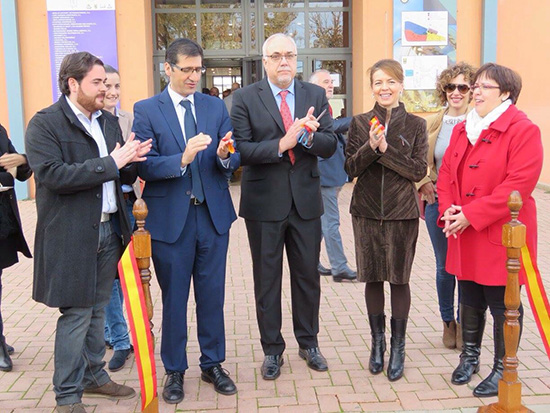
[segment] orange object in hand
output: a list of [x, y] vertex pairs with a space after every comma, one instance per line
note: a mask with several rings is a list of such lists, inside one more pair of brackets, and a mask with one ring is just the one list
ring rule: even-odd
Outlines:
[[221, 140], [228, 142], [227, 144], [227, 148], [230, 154], [231, 152], [231, 154], [235, 153], [235, 149], [232, 143], [229, 141], [230, 137], [225, 137]]
[[384, 124], [383, 126], [375, 115], [370, 121], [370, 124], [374, 126], [376, 132], [377, 129], [380, 128], [380, 132], [384, 132], [385, 130]]

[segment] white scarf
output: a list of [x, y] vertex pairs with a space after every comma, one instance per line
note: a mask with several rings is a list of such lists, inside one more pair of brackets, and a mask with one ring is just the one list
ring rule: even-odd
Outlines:
[[488, 129], [490, 125], [500, 117], [509, 107], [512, 103], [510, 99], [507, 99], [485, 116], [483, 117], [479, 116], [475, 109], [469, 112], [466, 118], [466, 129], [467, 137], [471, 144], [474, 146], [483, 130]]

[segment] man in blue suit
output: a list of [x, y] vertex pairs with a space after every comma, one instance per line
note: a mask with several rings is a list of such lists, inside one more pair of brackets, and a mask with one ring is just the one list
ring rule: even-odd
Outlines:
[[[340, 222], [338, 198], [340, 192], [347, 179], [347, 175], [344, 169], [346, 137], [342, 135], [348, 131], [351, 121], [351, 117], [338, 119], [333, 121], [334, 131], [338, 139], [337, 149], [331, 157], [326, 159], [319, 157], [319, 167], [321, 178], [321, 191], [324, 209], [324, 213], [321, 217], [322, 233], [330, 263], [332, 269], [325, 269], [319, 261], [318, 268], [320, 275], [332, 275], [334, 281], [356, 280], [356, 272], [350, 269], [347, 263], [347, 259], [344, 253], [341, 235], [339, 230]], [[321, 69], [313, 73], [309, 81], [325, 89], [327, 100], [332, 99], [334, 92], [334, 83], [329, 71]], [[332, 108], [330, 114], [332, 118]]]
[[228, 178], [240, 165], [240, 153], [230, 153], [232, 146], [230, 119], [223, 100], [195, 92], [205, 69], [203, 65], [203, 51], [200, 45], [189, 39], [177, 39], [166, 50], [165, 72], [171, 81], [162, 93], [137, 103], [134, 108], [134, 131], [140, 140], [153, 139], [152, 148], [147, 160], [139, 170], [139, 174], [146, 182], [143, 197], [149, 208], [146, 227], [152, 236], [152, 253], [156, 274], [162, 291], [163, 309], [161, 356], [167, 375], [162, 397], [168, 404], [177, 404], [184, 399], [183, 377], [188, 365], [186, 352], [187, 340], [187, 302], [192, 278], [196, 304], [198, 339], [201, 351], [200, 363], [202, 380], [213, 383], [216, 391], [225, 395], [237, 393], [236, 386], [221, 365], [225, 358], [225, 340], [223, 311], [224, 301], [226, 259], [230, 227], [236, 216], [228, 188]]

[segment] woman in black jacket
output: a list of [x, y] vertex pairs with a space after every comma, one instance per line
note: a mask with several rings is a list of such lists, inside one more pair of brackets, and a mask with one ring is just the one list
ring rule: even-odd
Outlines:
[[1, 312], [1, 299], [2, 287], [1, 280], [2, 270], [18, 262], [18, 250], [28, 258], [32, 257], [23, 234], [14, 187], [14, 179], [25, 181], [31, 176], [32, 172], [27, 162], [26, 156], [17, 153], [10, 140], [4, 127], [0, 126], [0, 371], [12, 371], [12, 363], [10, 355], [14, 351], [13, 347], [7, 345], [3, 333], [3, 324]]

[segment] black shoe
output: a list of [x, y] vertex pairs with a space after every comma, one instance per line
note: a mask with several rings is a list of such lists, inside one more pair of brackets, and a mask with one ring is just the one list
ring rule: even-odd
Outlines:
[[299, 355], [302, 359], [306, 360], [306, 364], [312, 369], [318, 371], [327, 371], [328, 369], [327, 361], [321, 353], [319, 347], [315, 347], [308, 349], [299, 349]]
[[5, 342], [5, 339], [0, 334], [0, 371], [8, 372], [12, 370], [13, 366], [12, 361], [8, 352], [7, 346]]
[[485, 310], [475, 308], [465, 305], [461, 305], [460, 316], [460, 322], [462, 330], [463, 346], [459, 364], [453, 372], [451, 378], [451, 382], [456, 385], [463, 385], [470, 382], [473, 374], [478, 373], [480, 366], [480, 356], [482, 340], [485, 324]]
[[405, 356], [405, 341], [407, 321], [409, 319], [394, 319], [392, 316], [391, 321], [391, 332], [390, 351], [390, 355], [387, 374], [390, 381], [394, 381], [398, 380], [403, 376]]
[[348, 269], [343, 272], [335, 275], [333, 275], [333, 281], [336, 282], [341, 282], [345, 280], [348, 281], [352, 281], [357, 279], [357, 274], [356, 272], [349, 269]]
[[324, 276], [328, 276], [332, 275], [331, 269], [329, 269], [325, 267], [320, 263], [318, 265], [318, 271], [320, 275]]
[[273, 380], [277, 379], [280, 375], [280, 367], [284, 364], [284, 360], [281, 353], [280, 355], [266, 355], [263, 363], [261, 367], [261, 372], [263, 380]]
[[371, 353], [369, 361], [369, 371], [373, 374], [378, 374], [382, 372], [384, 367], [384, 354], [386, 350], [385, 327], [385, 313], [374, 315], [369, 315], [369, 322], [371, 330]]
[[6, 346], [8, 354], [10, 355], [14, 354], [14, 347], [11, 346], [6, 343]]
[[108, 369], [113, 372], [121, 370], [124, 366], [127, 360], [130, 356], [133, 351], [132, 345], [131, 348], [123, 350], [115, 350], [113, 355], [108, 365]]
[[167, 376], [162, 395], [165, 402], [169, 404], [176, 404], [181, 402], [184, 398], [184, 392], [183, 387], [184, 377], [183, 373], [175, 372], [170, 372]]
[[[488, 377], [476, 386], [473, 392], [474, 396], [479, 397], [490, 397], [498, 395], [498, 384], [503, 375], [503, 359], [505, 355], [504, 334], [503, 330], [505, 319], [505, 315], [497, 315], [492, 317], [494, 321], [493, 326], [494, 348], [494, 362], [492, 370]], [[519, 321], [522, 326], [522, 317], [521, 315]]]
[[233, 380], [229, 377], [229, 373], [219, 365], [201, 371], [201, 379], [206, 382], [213, 383], [215, 391], [221, 394], [226, 395], [232, 395], [238, 392]]

